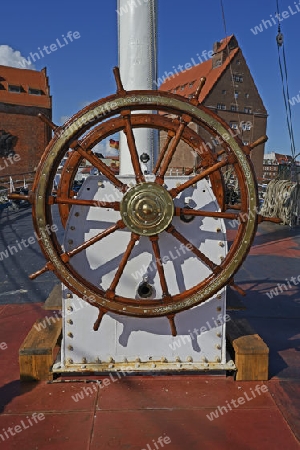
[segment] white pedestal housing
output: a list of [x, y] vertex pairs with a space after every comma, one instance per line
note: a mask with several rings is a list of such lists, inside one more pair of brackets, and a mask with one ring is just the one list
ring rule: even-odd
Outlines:
[[[139, 318], [107, 313], [104, 317], [98, 331], [93, 331], [93, 325], [98, 315], [98, 309], [81, 300], [68, 289], [63, 286], [63, 315], [62, 370], [67, 371], [107, 371], [116, 370], [133, 371], [223, 369], [227, 368], [225, 327], [226, 323], [226, 287], [202, 304], [177, 314], [175, 318], [178, 336], [172, 337], [167, 317], [151, 318]], [[72, 264], [85, 280], [106, 290], [110, 284], [130, 238], [130, 232], [125, 229], [116, 232], [73, 257]], [[179, 241], [168, 233], [162, 231], [159, 242], [162, 257], [167, 256], [164, 260], [164, 270], [171, 295], [181, 292], [197, 284], [209, 275], [209, 270], [193, 253], [183, 249]], [[227, 251], [226, 232], [223, 220], [209, 217], [198, 217], [189, 223], [185, 223], [178, 217], [174, 217], [172, 222], [177, 229], [215, 263], [219, 265]], [[65, 231], [64, 243], [66, 252], [71, 250], [116, 222], [120, 217], [120, 213], [109, 209], [73, 205]], [[146, 273], [153, 288], [153, 298], [161, 296], [161, 287], [149, 239], [142, 235], [129, 259], [115, 293], [134, 299], [139, 285], [142, 281]], [[204, 208], [208, 211], [215, 211], [219, 208], [208, 181], [203, 180], [185, 191], [179, 198], [175, 199], [175, 206], [183, 207], [187, 196], [195, 209]], [[112, 184], [95, 175], [86, 180], [79, 193], [78, 198], [92, 198], [96, 200], [119, 201], [121, 195]], [[165, 181], [168, 189], [175, 187], [178, 182], [183, 183], [189, 177], [166, 177]], [[133, 177], [120, 177], [122, 182], [135, 184]], [[147, 176], [147, 181], [153, 181], [153, 176]]]

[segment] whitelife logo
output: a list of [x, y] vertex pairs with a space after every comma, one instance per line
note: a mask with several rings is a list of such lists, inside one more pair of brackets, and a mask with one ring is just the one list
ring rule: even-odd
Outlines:
[[38, 46], [38, 52], [34, 53], [31, 52], [27, 59], [25, 58], [19, 63], [20, 68], [26, 68], [26, 65], [30, 65], [37, 60], [39, 60], [47, 55], [49, 55], [59, 49], [64, 47], [74, 40], [78, 40], [81, 36], [78, 31], [73, 32], [69, 31], [66, 36], [62, 35], [62, 39], [57, 37], [56, 41], [48, 46], [44, 45], [42, 49]]
[[226, 401], [226, 406], [218, 406], [218, 409], [205, 416], [210, 420], [208, 421], [212, 421], [215, 419], [220, 417], [219, 412], [222, 416], [223, 414], [233, 410], [233, 409], [230, 405], [230, 404], [235, 408], [237, 408], [245, 403], [245, 400], [250, 401], [251, 401], [255, 398], [257, 393], [259, 397], [261, 393], [265, 393], [268, 392], [268, 387], [265, 385], [256, 385], [255, 389], [256, 393], [256, 394], [252, 388], [250, 388], [251, 393], [249, 397], [245, 391], [243, 394], [245, 396], [242, 396], [235, 400], [233, 398], [230, 402]]
[[0, 434], [0, 438], [3, 442], [8, 439], [12, 436], [12, 437], [16, 435], [16, 433], [21, 433], [22, 431], [27, 429], [33, 426], [39, 422], [45, 419], [45, 415], [42, 413], [38, 413], [34, 412], [30, 419], [27, 415], [26, 418], [28, 420], [21, 420], [20, 425], [16, 425], [13, 427], [9, 427], [5, 430], [3, 427], [3, 434]]

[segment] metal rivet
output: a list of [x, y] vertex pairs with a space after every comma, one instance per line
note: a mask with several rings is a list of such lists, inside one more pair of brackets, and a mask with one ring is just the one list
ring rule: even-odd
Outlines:
[[69, 298], [73, 298], [73, 295], [71, 293], [67, 293], [66, 297]]
[[187, 362], [192, 362], [193, 360], [194, 359], [190, 356], [187, 357]]
[[218, 357], [216, 357], [216, 362], [220, 363], [221, 361], [222, 360]]
[[69, 245], [73, 244], [73, 240], [71, 238], [69, 241], [68, 239], [68, 244], [71, 244]]
[[108, 362], [113, 363], [114, 361], [113, 357], [109, 357]]
[[73, 333], [72, 332], [68, 332], [68, 337], [73, 338]]
[[219, 344], [217, 344], [216, 347], [219, 351], [221, 349], [221, 345]]
[[217, 228], [216, 231], [217, 232], [221, 232], [221, 228]]
[[206, 357], [204, 357], [206, 356], [202, 357], [202, 361], [205, 363], [209, 362], [208, 361]]
[[224, 247], [224, 243], [221, 241], [220, 240], [219, 245], [220, 247]]
[[72, 325], [73, 324], [73, 320], [69, 319], [67, 321], [68, 324]]
[[180, 362], [181, 360], [179, 356], [176, 356], [175, 360], [176, 362]]
[[73, 351], [73, 346], [69, 345], [68, 344], [68, 349], [69, 351]]
[[224, 260], [224, 256], [220, 256], [220, 260], [223, 261]]
[[161, 357], [161, 361], [162, 363], [166, 363], [167, 361], [168, 360], [164, 357]]
[[108, 368], [110, 368], [108, 369], [114, 368], [114, 364], [109, 364]]
[[79, 211], [78, 213], [77, 211], [75, 214], [75, 217], [79, 217], [80, 215]]
[[219, 306], [215, 309], [217, 309], [217, 311], [221, 311], [223, 309]]
[[216, 336], [220, 338], [222, 336], [221, 332], [219, 332], [216, 334], [218, 335]]
[[100, 364], [101, 362], [101, 361], [98, 356], [95, 360], [96, 364]]
[[87, 358], [83, 357], [82, 359], [82, 363], [85, 364], [87, 363]]
[[66, 309], [69, 311], [73, 311], [73, 307], [71, 306], [70, 306]]
[[70, 228], [72, 231], [75, 230], [75, 226], [71, 226]]
[[73, 360], [70, 358], [68, 359], [67, 360], [68, 365], [69, 364], [73, 364]]
[[156, 364], [153, 363], [151, 366], [152, 368], [156, 368]]
[[217, 299], [222, 299], [222, 294], [218, 294], [217, 297]]
[[138, 363], [142, 362], [141, 361], [141, 359], [139, 357], [134, 360]]

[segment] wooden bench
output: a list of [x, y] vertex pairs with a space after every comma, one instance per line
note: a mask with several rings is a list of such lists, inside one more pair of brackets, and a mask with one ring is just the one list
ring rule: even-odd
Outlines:
[[242, 381], [250, 380], [257, 381], [264, 381], [268, 380], [269, 354], [269, 348], [258, 334], [250, 326], [246, 319], [234, 319], [226, 323], [226, 329], [227, 327], [226, 335], [227, 339], [232, 346], [234, 353], [235, 364], [237, 368], [236, 381]]
[[[61, 335], [62, 327], [62, 319], [58, 318], [53, 318], [53, 324], [50, 317], [49, 320], [45, 322], [46, 319], [38, 319], [33, 326], [19, 349], [19, 355], [20, 377], [21, 381], [30, 381], [49, 380], [53, 378], [51, 372], [54, 361], [56, 345]], [[40, 324], [46, 324], [45, 328]]]

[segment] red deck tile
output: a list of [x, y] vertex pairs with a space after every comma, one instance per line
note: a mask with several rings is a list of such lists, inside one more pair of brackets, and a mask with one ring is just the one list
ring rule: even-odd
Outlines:
[[[253, 399], [247, 402], [239, 408], [274, 408], [275, 406], [271, 396], [267, 393], [263, 393], [253, 398], [251, 389], [252, 389], [255, 396], [255, 386], [263, 384], [260, 382], [234, 382], [232, 378], [200, 376], [196, 376], [130, 377], [124, 377], [117, 381], [106, 386], [101, 385], [99, 389], [99, 397], [97, 407], [102, 410], [130, 410], [134, 407], [136, 409], [189, 409], [212, 408], [243, 396], [245, 392], [248, 397]], [[113, 376], [117, 380], [117, 376]]]
[[[11, 388], [11, 396], [6, 400], [4, 408], [4, 413], [27, 413], [37, 411], [47, 412], [74, 411], [89, 411], [94, 409], [98, 393], [98, 385], [95, 383], [64, 383], [60, 384], [32, 383], [20, 383]], [[0, 406], [3, 403], [0, 399]]]
[[[76, 413], [58, 414], [45, 414], [45, 418], [40, 422], [37, 418], [37, 423], [30, 426], [26, 418], [28, 415], [2, 415], [0, 419], [0, 429], [2, 434], [6, 439], [4, 443], [0, 435], [0, 448], [7, 450], [89, 450], [90, 437], [93, 424], [93, 413]], [[9, 434], [8, 427], [20, 426], [22, 420], [28, 428], [16, 433], [15, 436], [11, 436], [7, 439], [3, 429]]]
[[124, 412], [100, 411], [96, 413], [91, 450], [114, 448], [118, 449], [147, 450], [161, 448], [158, 443], [156, 448], [155, 444], [160, 436], [170, 438], [172, 443], [164, 445], [164, 450], [202, 450], [279, 450], [283, 449], [292, 450], [299, 450], [300, 447], [279, 412], [275, 410], [265, 410], [263, 414], [258, 409], [241, 409], [228, 413], [217, 419], [211, 421], [205, 416], [213, 411], [209, 408], [202, 408], [198, 410], [156, 410], [138, 411], [132, 410]]
[[269, 383], [270, 391], [273, 397], [275, 402], [279, 408], [284, 417], [287, 421], [299, 441], [300, 441], [300, 386], [299, 381], [281, 381], [279, 382], [275, 382]]

